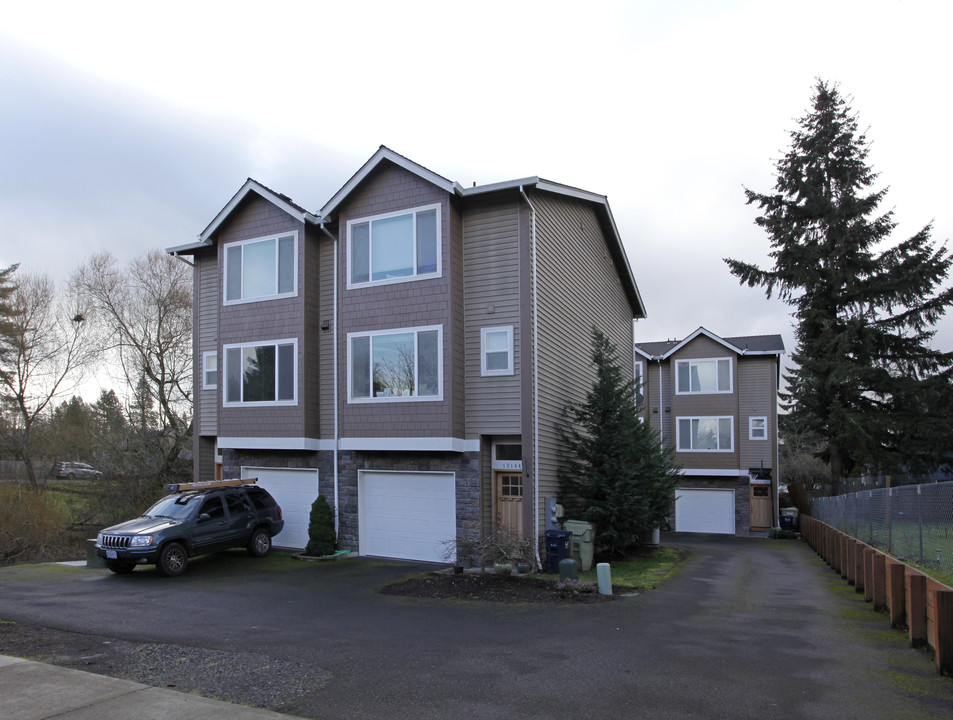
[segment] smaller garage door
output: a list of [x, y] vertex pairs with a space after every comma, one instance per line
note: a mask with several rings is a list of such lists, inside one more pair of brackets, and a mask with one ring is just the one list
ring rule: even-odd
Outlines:
[[735, 534], [735, 495], [732, 489], [692, 489], [676, 488], [675, 514], [676, 518], [676, 532], [688, 532], [722, 534]]
[[456, 537], [455, 478], [454, 473], [418, 473], [361, 471], [359, 475], [359, 526], [360, 554], [365, 555], [432, 562], [441, 562], [443, 543]]
[[291, 469], [256, 467], [242, 467], [242, 477], [257, 477], [259, 486], [263, 487], [275, 498], [282, 510], [284, 525], [283, 531], [273, 538], [273, 544], [277, 547], [296, 549], [302, 549], [307, 545], [311, 506], [318, 495], [318, 471], [314, 469]]

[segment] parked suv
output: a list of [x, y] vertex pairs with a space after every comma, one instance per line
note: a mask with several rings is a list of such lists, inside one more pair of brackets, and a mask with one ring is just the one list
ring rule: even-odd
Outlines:
[[73, 479], [78, 477], [97, 478], [102, 477], [102, 472], [93, 468], [89, 465], [85, 463], [75, 462], [58, 462], [53, 465], [52, 472], [57, 479]]
[[254, 480], [238, 480], [169, 485], [171, 493], [153, 505], [141, 517], [105, 529], [98, 534], [96, 541], [96, 554], [105, 559], [107, 567], [115, 573], [129, 573], [139, 564], [154, 564], [161, 573], [168, 576], [178, 576], [186, 571], [190, 557], [236, 547], [246, 547], [251, 555], [262, 558], [269, 553], [273, 536], [281, 531], [284, 524], [280, 507], [267, 491], [252, 484]]

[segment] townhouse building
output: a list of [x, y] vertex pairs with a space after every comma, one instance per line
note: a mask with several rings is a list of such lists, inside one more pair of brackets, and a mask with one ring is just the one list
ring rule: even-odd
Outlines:
[[777, 391], [779, 386], [780, 358], [784, 351], [781, 335], [721, 337], [701, 327], [684, 339], [635, 344], [634, 373], [642, 393], [642, 415], [660, 434], [662, 442], [673, 450], [675, 462], [683, 469], [676, 493], [674, 529], [678, 531], [745, 535], [762, 533], [778, 525], [778, 493], [779, 471]]
[[567, 402], [581, 400], [595, 377], [590, 364], [590, 328], [597, 326], [620, 348], [634, 346], [633, 320], [646, 316], [642, 300], [606, 197], [536, 177], [465, 188], [382, 146], [319, 211], [312, 212], [250, 178], [192, 243], [168, 249], [194, 263], [195, 479], [255, 477], [280, 501], [287, 522], [275, 545], [300, 549], [306, 543], [309, 506], [320, 492], [336, 507], [340, 546], [365, 555], [432, 561], [440, 560], [441, 545], [475, 524], [487, 529], [501, 523], [537, 539], [547, 527], [547, 501], [556, 498], [560, 448], [556, 427]]

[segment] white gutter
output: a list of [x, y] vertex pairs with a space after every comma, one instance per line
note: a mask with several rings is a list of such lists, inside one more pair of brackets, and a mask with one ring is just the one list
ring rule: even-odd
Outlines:
[[339, 449], [340, 445], [339, 428], [339, 404], [338, 311], [338, 237], [329, 233], [322, 221], [319, 228], [332, 240], [334, 257], [333, 264], [333, 280], [332, 284], [333, 294], [332, 324], [333, 340], [333, 402], [334, 406], [333, 421], [334, 448], [333, 453], [333, 493], [335, 524], [335, 533], [339, 533]]
[[541, 559], [539, 553], [539, 426], [538, 418], [539, 402], [538, 379], [538, 314], [537, 293], [536, 220], [536, 211], [525, 192], [521, 184], [519, 192], [531, 210], [530, 230], [531, 234], [531, 253], [533, 336], [533, 462], [534, 484], [534, 533], [537, 565], [541, 567]]

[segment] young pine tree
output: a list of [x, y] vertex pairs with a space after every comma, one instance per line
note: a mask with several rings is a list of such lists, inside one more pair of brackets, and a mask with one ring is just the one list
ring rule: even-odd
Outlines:
[[565, 452], [559, 471], [560, 499], [569, 517], [582, 519], [597, 525], [597, 543], [613, 553], [622, 553], [636, 544], [640, 533], [658, 526], [673, 510], [677, 469], [673, 464], [670, 450], [663, 448], [658, 435], [648, 424], [639, 421], [634, 382], [625, 378], [617, 357], [617, 349], [601, 331], [592, 328], [592, 362], [597, 372], [597, 378], [583, 404], [569, 404], [565, 409], [566, 423], [559, 429]]
[[823, 441], [822, 458], [830, 464], [832, 494], [838, 494], [840, 479], [856, 467], [870, 470], [925, 469], [940, 462], [950, 414], [950, 377], [953, 354], [931, 348], [935, 324], [953, 302], [953, 289], [941, 289], [952, 261], [944, 246], [931, 243], [929, 225], [902, 242], [889, 242], [896, 225], [890, 211], [880, 214], [878, 208], [888, 190], [872, 190], [877, 176], [867, 164], [868, 144], [850, 108], [835, 86], [818, 80], [811, 109], [791, 136], [791, 147], [778, 163], [775, 193], [764, 194], [746, 190], [747, 200], [763, 212], [755, 221], [769, 236], [774, 267], [767, 269], [733, 259], [725, 260], [742, 284], [765, 287], [768, 298], [775, 292], [793, 308], [797, 346], [792, 358], [797, 366], [788, 373], [788, 392], [783, 398], [790, 413]]

